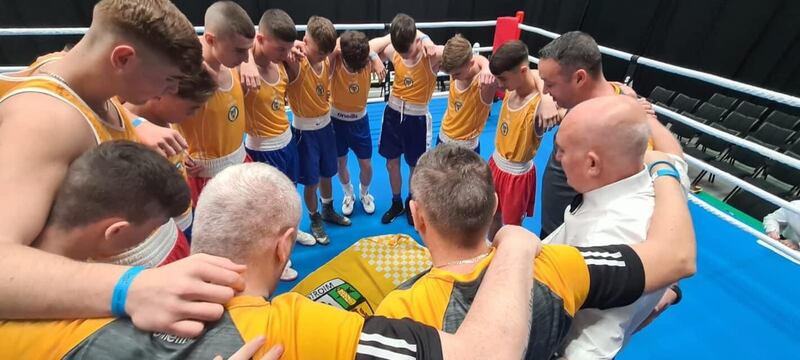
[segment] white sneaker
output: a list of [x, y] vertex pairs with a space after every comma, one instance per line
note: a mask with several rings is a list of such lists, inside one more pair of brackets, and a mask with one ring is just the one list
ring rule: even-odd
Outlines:
[[317, 241], [316, 240], [312, 235], [306, 232], [299, 230], [296, 239], [297, 243], [298, 243], [305, 246], [311, 246], [315, 245]]
[[366, 213], [371, 215], [375, 212], [375, 208], [374, 199], [372, 195], [367, 193], [361, 196], [361, 201], [363, 208]]
[[281, 282], [282, 281], [292, 281], [298, 278], [298, 272], [292, 268], [290, 267], [291, 263], [287, 263], [287, 265], [284, 269], [280, 277]]
[[342, 203], [342, 211], [343, 215], [348, 216], [352, 214], [354, 206], [354, 202], [355, 202], [354, 196], [350, 195], [344, 195], [344, 197]]

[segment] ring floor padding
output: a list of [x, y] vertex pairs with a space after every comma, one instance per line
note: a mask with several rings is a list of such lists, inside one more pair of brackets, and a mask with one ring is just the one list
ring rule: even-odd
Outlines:
[[[693, 278], [681, 282], [684, 296], [682, 303], [670, 309], [646, 329], [637, 335], [617, 358], [621, 360], [646, 359], [730, 359], [797, 358], [800, 353], [800, 267], [756, 243], [755, 239], [696, 206], [690, 204], [698, 241], [698, 272]], [[357, 201], [352, 217], [353, 225], [349, 227], [326, 225], [332, 240], [330, 245], [309, 247], [297, 244], [291, 259], [302, 278], [363, 237], [391, 233], [408, 233], [420, 239], [402, 216], [389, 225], [380, 224], [380, 217], [390, 204], [391, 194], [384, 159], [376, 153], [384, 103], [368, 104], [368, 110], [374, 147], [373, 160], [374, 175], [371, 190], [376, 202], [376, 213], [370, 216], [365, 214]], [[494, 137], [500, 105], [499, 101], [493, 107], [489, 120], [480, 140], [483, 158], [488, 158], [494, 148]], [[543, 140], [535, 160], [539, 175], [537, 189], [541, 189], [541, 176], [552, 146], [553, 131], [549, 131]], [[433, 117], [434, 141], [446, 106], [446, 99], [433, 99], [430, 108]], [[535, 233], [539, 231], [540, 197], [537, 193], [536, 216], [525, 220], [523, 225]], [[357, 192], [358, 166], [352, 151], [348, 162], [352, 180]], [[334, 205], [340, 211], [342, 193], [338, 178], [333, 178]], [[291, 289], [298, 281], [280, 283], [278, 293]], [[403, 162], [404, 197], [408, 190], [408, 170]], [[308, 231], [309, 222], [305, 214], [300, 227]]]

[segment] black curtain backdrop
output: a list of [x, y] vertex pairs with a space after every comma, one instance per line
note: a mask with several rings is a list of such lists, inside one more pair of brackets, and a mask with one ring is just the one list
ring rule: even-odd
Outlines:
[[[582, 30], [594, 36], [602, 45], [793, 95], [800, 95], [800, 0], [652, 0], [648, 1], [632, 0], [423, 0], [295, 0], [291, 1], [243, 0], [237, 2], [257, 21], [264, 10], [274, 7], [285, 9], [298, 24], [304, 24], [310, 15], [322, 15], [337, 23], [389, 22], [396, 13], [404, 11], [419, 21], [472, 20], [494, 19], [499, 16], [513, 16], [517, 10], [525, 11], [525, 23], [559, 33], [574, 30]], [[0, 27], [34, 27], [89, 26], [93, 1], [12, 0], [3, 2], [0, 12]], [[645, 96], [656, 84], [705, 100], [716, 91], [779, 108], [783, 106], [703, 83], [639, 65], [634, 76], [634, 88]], [[30, 63], [37, 55], [60, 49], [66, 43], [79, 41], [79, 36], [26, 37], [0, 37], [0, 65], [18, 65]], [[492, 43], [493, 28], [462, 28], [458, 29], [433, 29], [425, 31], [437, 42], [442, 43], [458, 31], [472, 41], [487, 46]], [[202, 0], [176, 0], [176, 4], [194, 24], [201, 25], [204, 11], [214, 1]], [[605, 56], [604, 66], [607, 79], [622, 80], [628, 67], [626, 61]], [[522, 37], [534, 53], [550, 40], [541, 36], [524, 32]], [[369, 31], [368, 36], [382, 35], [383, 31]], [[800, 113], [800, 109], [787, 109], [793, 113]]]

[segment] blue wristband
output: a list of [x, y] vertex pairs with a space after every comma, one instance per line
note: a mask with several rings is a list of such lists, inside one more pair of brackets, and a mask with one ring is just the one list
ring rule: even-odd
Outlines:
[[111, 303], [111, 311], [114, 316], [119, 317], [123, 317], [127, 316], [125, 309], [128, 291], [133, 280], [146, 268], [141, 266], [136, 266], [127, 270], [120, 278], [114, 288]]
[[659, 160], [649, 164], [648, 169], [648, 173], [652, 175], [653, 169], [655, 166], [660, 165], [665, 165], [667, 166], [677, 173], [678, 171], [674, 164], [668, 161], [663, 160]]
[[145, 119], [141, 117], [137, 117], [131, 122], [134, 128], [138, 127], [139, 126], [144, 122], [146, 121]]
[[670, 176], [674, 178], [679, 182], [681, 181], [679, 173], [676, 170], [672, 169], [661, 169], [657, 171], [653, 177], [653, 181], [662, 176]]

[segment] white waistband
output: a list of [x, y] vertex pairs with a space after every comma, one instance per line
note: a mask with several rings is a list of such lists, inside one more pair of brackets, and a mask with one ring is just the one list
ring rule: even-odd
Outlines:
[[245, 141], [245, 145], [247, 149], [259, 151], [273, 151], [282, 149], [288, 145], [291, 142], [292, 136], [291, 128], [288, 127], [282, 134], [272, 137], [260, 137], [255, 135], [247, 134]]
[[330, 113], [331, 117], [334, 117], [339, 120], [348, 121], [354, 121], [362, 119], [366, 114], [366, 108], [358, 112], [350, 112], [342, 111], [331, 106], [331, 111]]
[[420, 104], [407, 102], [402, 100], [394, 95], [389, 96], [388, 106], [393, 109], [403, 114], [415, 116], [422, 116], [428, 114], [428, 104]]
[[505, 159], [501, 154], [496, 151], [492, 154], [493, 160], [499, 169], [505, 172], [515, 175], [522, 175], [527, 173], [532, 169], [534, 164], [533, 160], [525, 162], [516, 162]]
[[193, 208], [189, 207], [186, 212], [179, 216], [173, 218], [173, 220], [181, 231], [185, 231], [187, 229], [191, 226], [193, 221], [193, 216], [192, 209]]
[[212, 178], [225, 169], [231, 166], [240, 164], [244, 162], [246, 155], [244, 144], [241, 144], [239, 148], [232, 153], [215, 159], [191, 159], [196, 163], [203, 166], [203, 170], [200, 174], [199, 177]]
[[306, 131], [322, 129], [330, 123], [330, 111], [324, 115], [317, 117], [310, 118], [297, 116], [296, 113], [293, 117], [292, 126], [297, 129]]
[[113, 257], [96, 261], [116, 264], [121, 265], [155, 267], [165, 260], [175, 246], [178, 238], [178, 229], [176, 224], [173, 219], [169, 219], [169, 221], [161, 226], [152, 233], [140, 244], [120, 254]]
[[463, 140], [455, 139], [448, 137], [444, 132], [440, 131], [439, 137], [443, 143], [454, 144], [462, 146], [467, 148], [473, 150], [477, 148], [479, 144], [479, 136], [472, 139]]

